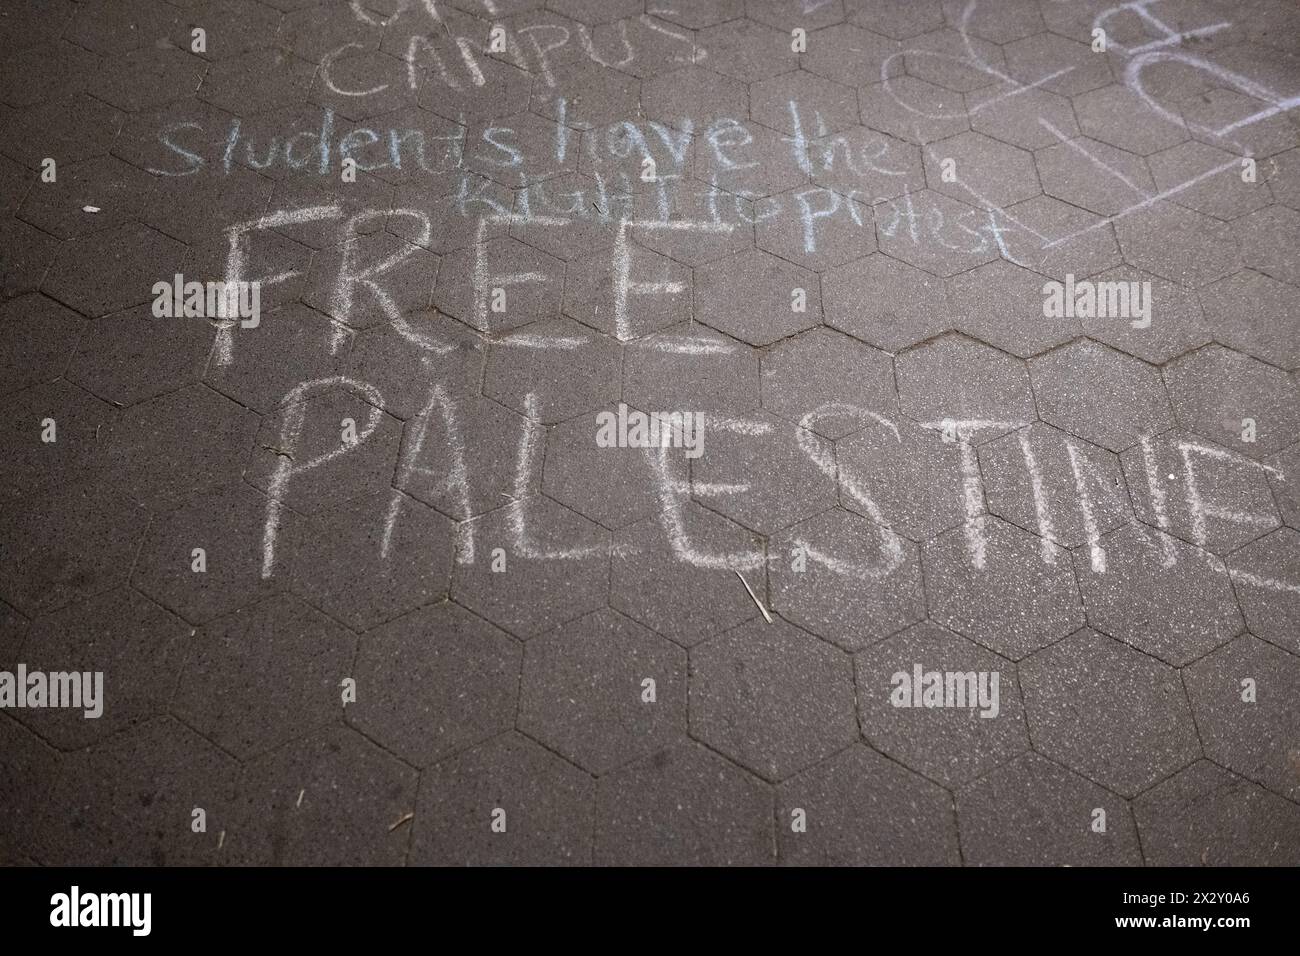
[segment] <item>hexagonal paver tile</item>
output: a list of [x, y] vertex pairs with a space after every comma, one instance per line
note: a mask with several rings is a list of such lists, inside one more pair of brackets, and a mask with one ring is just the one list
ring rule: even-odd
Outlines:
[[[565, 149], [556, 149], [557, 124], [532, 112], [520, 113], [494, 120], [477, 120], [470, 124], [465, 140], [464, 167], [503, 185], [517, 187], [549, 178], [560, 173], [576, 171], [579, 163], [578, 137], [576, 132], [564, 139]], [[562, 123], [558, 130], [563, 133], [566, 128]]]
[[[616, 70], [607, 68], [590, 59], [584, 59], [558, 66], [552, 71], [556, 86], [535, 83], [529, 108], [542, 116], [556, 121], [562, 114], [564, 123], [578, 129], [588, 129], [617, 121], [638, 111], [640, 85], [638, 80]], [[581, 90], [581, 96], [574, 96], [572, 92]]]
[[751, 19], [787, 31], [800, 25], [810, 31], [840, 23], [844, 17], [844, 7], [838, 2], [792, 5], [780, 0], [746, 0], [745, 13]]
[[741, 119], [749, 115], [749, 92], [745, 84], [701, 65], [695, 65], [643, 82], [641, 94], [641, 109], [647, 119], [660, 121], [676, 128], [708, 129], [715, 120], [729, 118]]
[[[1028, 152], [976, 132], [966, 132], [931, 145], [927, 154], [927, 180], [932, 188], [965, 202], [985, 206], [1004, 207], [1041, 193], [1032, 157]], [[953, 160], [954, 181], [949, 182], [940, 170], [949, 159]]]
[[[445, 257], [439, 268], [432, 301], [437, 308], [481, 332], [501, 333], [537, 321], [555, 318], [559, 314], [563, 291], [564, 266], [561, 261], [516, 239], [507, 237], [457, 250]], [[501, 311], [493, 310], [494, 300], [501, 305]], [[496, 289], [502, 290], [502, 296], [496, 296]]]
[[[461, 548], [453, 572], [452, 594], [455, 600], [513, 634], [526, 638], [605, 605], [609, 586], [610, 534], [595, 524], [545, 497], [536, 496], [517, 500], [470, 522], [470, 531], [462, 531]], [[465, 562], [464, 534], [474, 534], [474, 563]]]
[[642, 410], [691, 410], [728, 416], [742, 415], [758, 407], [760, 400], [759, 356], [755, 349], [700, 326], [685, 324], [628, 344], [625, 349], [623, 399]]
[[918, 3], [913, 0], [853, 0], [849, 10], [851, 21], [889, 37], [904, 40], [943, 26], [944, 20], [941, 5], [932, 2]]
[[[377, 50], [351, 48], [329, 59], [328, 80], [318, 71], [308, 95], [308, 101], [331, 109], [344, 119], [360, 121], [414, 105], [417, 97], [416, 90], [408, 81], [408, 64], [400, 58]], [[356, 91], [371, 91], [359, 97]]]
[[764, 554], [760, 537], [695, 503], [674, 499], [660, 515], [621, 529], [615, 536], [610, 606], [688, 648], [705, 638], [758, 615], [755, 605], [734, 573], [740, 570], [761, 601], [766, 593], [763, 571]]
[[802, 71], [754, 83], [751, 87], [751, 116], [754, 121], [791, 136], [799, 135], [820, 136], [853, 126], [858, 122], [858, 104], [854, 90], [839, 83]]
[[1140, 94], [1127, 86], [1118, 83], [1077, 95], [1073, 99], [1073, 105], [1080, 125], [1085, 135], [1138, 155], [1145, 156], [1176, 145], [1190, 138], [1187, 129], [1152, 110], [1143, 100]]
[[[783, 865], [919, 865], [928, 866], [959, 864], [958, 841], [950, 795], [934, 784], [888, 760], [859, 743], [780, 785], [777, 791], [778, 848]], [[794, 831], [796, 820], [807, 830]]]
[[152, 284], [179, 271], [184, 247], [179, 243], [146, 226], [134, 222], [65, 242], [59, 252], [59, 256], [42, 283], [42, 291], [88, 317], [95, 317], [119, 311], [150, 300]]
[[1186, 142], [1148, 157], [1148, 162], [1157, 186], [1162, 191], [1178, 189], [1171, 197], [1172, 201], [1221, 220], [1231, 220], [1269, 204], [1269, 194], [1262, 177], [1251, 183], [1242, 180], [1242, 160], [1240, 156], [1203, 143]]
[[[41, 815], [48, 807], [48, 791], [59, 775], [61, 756], [16, 720], [6, 719], [0, 722], [0, 792], [4, 797], [9, 821], [4, 834], [0, 838], [0, 853], [10, 866], [16, 860], [25, 858], [44, 837]], [[75, 839], [70, 842], [71, 846], [78, 845]], [[69, 854], [70, 847], [63, 851]]]
[[698, 44], [709, 52], [708, 62], [711, 68], [744, 82], [749, 83], [792, 70], [798, 66], [798, 55], [791, 50], [790, 33], [748, 20], [718, 25], [699, 31]]
[[703, 454], [692, 464], [692, 497], [759, 534], [770, 534], [832, 506], [835, 502], [835, 478], [821, 465], [829, 449], [824, 440], [806, 430], [794, 426], [764, 411], [730, 429], [724, 422], [706, 424]]
[[1300, 368], [1300, 316], [1295, 308], [1296, 288], [1260, 273], [1244, 270], [1201, 290], [1207, 325], [1216, 330], [1217, 337], [1223, 344], [1285, 369]]
[[[816, 328], [776, 344], [762, 359], [762, 395], [764, 407], [797, 425], [809, 414], [826, 405], [855, 405], [889, 418], [897, 417], [897, 405], [892, 362], [888, 355], [825, 328]], [[845, 425], [842, 431], [823, 421], [816, 429], [831, 438], [838, 438], [853, 426]]]
[[[477, 399], [477, 392], [482, 379], [487, 344], [482, 337], [433, 309], [413, 315], [404, 316], [393, 324], [379, 325], [352, 335], [352, 346], [348, 355], [331, 357], [332, 347], [313, 341], [320, 329], [286, 330], [279, 342], [267, 344], [268, 350], [287, 343], [288, 335], [311, 335], [305, 348], [299, 348], [323, 362], [344, 360], [349, 379], [369, 384], [378, 391], [377, 404], [392, 415], [407, 422], [428, 418], [430, 413], [456, 415], [460, 406], [472, 407]], [[374, 394], [353, 385], [358, 394]], [[278, 404], [287, 391], [274, 400]], [[293, 321], [287, 316], [279, 322]], [[311, 321], [305, 314], [301, 320]]]
[[1198, 287], [1211, 283], [1238, 270], [1241, 262], [1237, 240], [1231, 228], [1198, 212], [1166, 202], [1160, 202], [1116, 221], [1114, 227], [1125, 260], [1132, 265], [1181, 284]]
[[686, 726], [686, 655], [680, 648], [614, 611], [605, 608], [529, 642], [524, 658], [518, 728], [593, 774], [603, 774], [683, 736]]
[[899, 75], [862, 87], [859, 92], [860, 111], [864, 122], [868, 127], [896, 137], [905, 142], [923, 145], [968, 131], [970, 124], [962, 95], [912, 76]]
[[[417, 314], [428, 308], [435, 276], [440, 262], [434, 255], [384, 231], [347, 240], [338, 247], [317, 252], [301, 301], [353, 329], [368, 328], [404, 315]], [[338, 280], [352, 262], [367, 264], [381, 262], [394, 264], [384, 270], [383, 296], [359, 296], [354, 293], [340, 294]]]
[[975, 451], [956, 442], [945, 441], [940, 431], [904, 421], [896, 427], [881, 423], [838, 441], [836, 459], [845, 507], [881, 521], [915, 541], [923, 540], [960, 523], [965, 518], [965, 478], [976, 460]]
[[301, 102], [306, 98], [315, 70], [314, 65], [282, 50], [255, 50], [236, 58], [220, 61], [209, 68], [198, 94], [203, 101], [234, 114], [259, 113]]
[[[257, 329], [242, 329], [236, 333], [245, 347], [238, 349], [237, 357], [228, 364], [209, 362], [204, 380], [218, 391], [263, 414], [273, 412], [300, 382], [329, 377], [342, 371], [345, 356], [330, 354], [339, 327], [324, 315], [299, 303], [293, 303], [263, 315]], [[383, 382], [377, 382], [388, 398], [391, 394]], [[213, 335], [209, 327], [206, 333], [210, 345]], [[376, 381], [365, 375], [358, 375], [362, 380]], [[377, 331], [368, 335], [372, 341]]]
[[1133, 520], [1119, 461], [1114, 454], [1066, 434], [1053, 426], [1038, 423], [980, 447], [979, 462], [989, 512], [1030, 531], [1067, 548], [1096, 543], [1101, 535]]
[[521, 653], [520, 645], [503, 632], [452, 603], [445, 602], [419, 609], [366, 633], [356, 660], [357, 702], [346, 709], [347, 721], [415, 767], [426, 768], [454, 753], [511, 728], [514, 724]]
[[[518, 472], [518, 452], [521, 442], [534, 436], [527, 421], [493, 401], [473, 396], [454, 398], [443, 393], [432, 405], [405, 425], [401, 455], [394, 486], [460, 521], [496, 509], [521, 482]], [[529, 472], [522, 483], [531, 491], [536, 486]]]
[[[870, 204], [886, 199], [893, 199], [924, 188], [925, 179], [920, 150], [906, 141], [865, 126], [855, 125], [841, 131], [821, 136], [807, 144], [811, 176], [814, 183], [851, 199]], [[818, 218], [827, 218], [826, 202], [813, 206], [813, 215]], [[848, 207], [841, 215], [855, 216], [855, 209]]]
[[1134, 509], [1143, 522], [1222, 556], [1265, 534], [1282, 524], [1268, 482], [1270, 471], [1265, 465], [1182, 432], [1171, 432], [1126, 451], [1123, 461]]
[[613, 270], [607, 255], [592, 255], [568, 264], [564, 292], [564, 313], [579, 321], [621, 341], [652, 333], [691, 319], [692, 272], [689, 268], [637, 243], [627, 242], [626, 271]]
[[1300, 653], [1300, 532], [1284, 527], [1232, 554], [1227, 560], [1237, 595], [1251, 630], [1256, 634], [1280, 646]]
[[[422, 177], [397, 184], [392, 194], [393, 215], [388, 220], [387, 229], [409, 242], [440, 254], [472, 247], [477, 243], [502, 238], [508, 234], [510, 223], [508, 217], [515, 197], [508, 186], [471, 172], [462, 172], [448, 195], [441, 189], [431, 189]], [[428, 217], [428, 228], [426, 232], [424, 216]], [[508, 267], [500, 270], [508, 275]]]
[[1024, 363], [985, 345], [957, 335], [948, 335], [898, 356], [895, 363], [902, 412], [920, 423], [941, 423], [947, 419], [963, 423], [981, 423], [976, 438], [983, 441], [1037, 418], [1028, 375]]
[[763, 346], [811, 327], [820, 321], [821, 309], [819, 285], [816, 275], [761, 251], [754, 251], [704, 266], [696, 271], [695, 294], [696, 315], [700, 322], [754, 345]]
[[[864, 736], [875, 748], [947, 787], [963, 784], [1030, 748], [1014, 664], [932, 623], [920, 623], [855, 656], [859, 719]], [[952, 697], [948, 698], [949, 674], [955, 675], [951, 681]]]
[[1174, 669], [1087, 628], [1049, 648], [1037, 652], [1020, 663], [1020, 679], [1032, 739], [1038, 751], [1114, 791], [1131, 797], [1200, 757], [1196, 726], [1178, 674]]
[[1043, 194], [1018, 203], [994, 216], [989, 228], [998, 230], [996, 234], [1005, 259], [1061, 282], [1067, 281], [1067, 275], [1085, 276], [1120, 265], [1122, 258], [1112, 231], [1100, 216], [1051, 196]]
[[691, 29], [700, 29], [730, 20], [736, 20], [744, 16], [744, 0], [698, 0], [690, 5], [678, 4], [668, 0], [651, 0], [647, 5], [647, 13], [660, 19]]
[[1084, 613], [1067, 551], [994, 517], [981, 517], [944, 533], [926, 544], [923, 550], [927, 598], [933, 620], [1015, 661], [1069, 634], [1084, 623]]
[[[1003, 46], [1008, 75], [1023, 84], [1040, 84], [1042, 88], [1068, 97], [1104, 86], [1112, 82], [1114, 78], [1108, 58], [1095, 56], [1088, 43], [1045, 31], [1014, 41]], [[1086, 31], [1078, 36], [1090, 38]]]
[[[637, 244], [683, 264], [695, 267], [755, 248], [752, 224], [757, 217], [753, 200], [746, 191], [728, 192], [714, 184], [687, 179], [674, 181], [661, 178], [652, 192], [639, 195], [632, 210], [639, 218], [629, 224], [629, 238]], [[799, 174], [776, 189], [805, 186], [806, 176], [799, 169]], [[718, 127], [723, 143], [727, 141], [724, 124]], [[695, 161], [695, 169], [703, 168]]]
[[8, 397], [0, 428], [7, 454], [0, 462], [0, 477], [22, 488], [34, 489], [54, 487], [61, 483], [77, 483], [101, 475], [103, 463], [103, 446], [99, 444], [100, 428], [117, 422], [119, 414], [105, 403], [65, 380], [55, 380], [27, 388]]
[[[59, 169], [59, 178], [46, 189], [30, 191], [18, 212], [22, 219], [61, 239], [70, 238], [117, 226], [140, 217], [155, 182], [149, 174], [112, 156], [97, 156]], [[86, 211], [90, 206], [97, 210], [92, 213]]]
[[969, 270], [999, 257], [999, 247], [988, 231], [993, 214], [927, 189], [875, 205], [877, 240], [882, 252], [935, 275], [945, 277]]
[[431, 865], [589, 865], [592, 851], [591, 817], [595, 782], [586, 774], [519, 734], [507, 733], [443, 762], [422, 774], [410, 862]]
[[1132, 524], [1101, 537], [1100, 545], [1105, 557], [1100, 567], [1082, 547], [1073, 554], [1089, 622], [1097, 629], [1175, 666], [1181, 666], [1234, 637], [1244, 627], [1223, 564], [1213, 556], [1163, 533]]
[[[1183, 96], [1175, 104], [1192, 135], [1212, 145], [1227, 144], [1244, 154], [1263, 157], [1295, 147], [1299, 139], [1294, 128], [1283, 115], [1260, 115], [1260, 99], [1241, 90], [1231, 88], [1231, 81], [1226, 88], [1206, 89]], [[1238, 51], [1225, 51], [1218, 55], [1222, 64], [1229, 69], [1237, 69], [1231, 62]], [[1242, 44], [1246, 51], [1252, 50], [1252, 44]], [[1252, 72], [1259, 67], [1251, 65]]]
[[925, 607], [917, 547], [866, 519], [835, 508], [792, 527], [773, 540], [771, 571], [774, 609], [801, 626], [847, 650], [857, 650], [924, 617]]
[[365, 630], [414, 608], [442, 599], [449, 591], [453, 544], [453, 523], [423, 503], [391, 489], [367, 495], [316, 513], [298, 524], [293, 559], [292, 589], [314, 605], [355, 630]]
[[[366, 493], [390, 487], [402, 434], [401, 423], [330, 379], [294, 390], [285, 405], [264, 420], [253, 444], [252, 457], [244, 474], [247, 481], [262, 490], [278, 504], [305, 514], [336, 505]], [[352, 432], [346, 422], [351, 420], [357, 441], [345, 442], [345, 432]]]
[[252, 0], [206, 0], [195, 5], [187, 20], [208, 24], [210, 39], [207, 50], [199, 55], [211, 61], [237, 56], [249, 50], [273, 46], [282, 17], [280, 11]]
[[371, 18], [360, 18], [350, 10], [327, 7], [323, 9], [311, 9], [311, 5], [292, 0], [275, 0], [271, 5], [286, 12], [281, 21], [277, 40], [279, 46], [310, 62], [318, 62], [339, 45], [352, 40], [364, 49], [378, 47], [382, 35], [380, 25]]
[[[1300, 794], [1300, 774], [1295, 770], [1300, 751], [1295, 735], [1300, 728], [1300, 659], [1246, 634], [1185, 669], [1184, 679], [1208, 758], [1293, 800]], [[1253, 692], [1248, 702], [1247, 686]]]
[[642, 4], [641, 0], [554, 0], [547, 5], [559, 13], [589, 25], [602, 23], [633, 16], [641, 12]]
[[[1060, 142], [1060, 134], [1069, 139], [1080, 134], [1070, 101], [1052, 92], [1035, 88], [1028, 89], [1019, 85], [1008, 87], [993, 87], [969, 94], [972, 129], [1014, 147], [1030, 150], [1046, 148]], [[934, 148], [942, 153], [946, 146], [940, 143]]]
[[0, 71], [0, 90], [3, 90], [2, 101], [17, 108], [32, 106], [81, 92], [89, 86], [102, 61], [97, 55], [69, 41], [61, 40], [35, 45], [9, 55]]
[[884, 255], [871, 255], [827, 272], [823, 277], [823, 305], [827, 324], [893, 353], [956, 326], [956, 315], [945, 283], [931, 274]]
[[[901, 51], [901, 46], [897, 41], [852, 25], [840, 25], [816, 31], [809, 39], [807, 50], [800, 59], [800, 65], [804, 70], [848, 86], [858, 87], [879, 81], [887, 60]], [[901, 74], [901, 58], [894, 58], [892, 69], [887, 70], [892, 74]]]
[[203, 59], [179, 48], [165, 47], [151, 50], [138, 50], [105, 59], [96, 78], [95, 94], [111, 105], [130, 113], [159, 107], [176, 98], [178, 94], [195, 94], [210, 69]]
[[[190, 650], [172, 704], [172, 713], [228, 751], [244, 758], [258, 755], [307, 733], [311, 728], [340, 719], [344, 710], [342, 682], [352, 676], [356, 639], [341, 627], [294, 596], [279, 595], [207, 624], [190, 641]], [[358, 697], [366, 691], [359, 686]]]
[[96, 482], [26, 493], [6, 487], [0, 497], [6, 517], [5, 548], [0, 553], [0, 596], [29, 617], [125, 583], [149, 518], [146, 512], [126, 501], [108, 483]]
[[[608, 528], [616, 529], [660, 512], [658, 472], [644, 450], [639, 448], [602, 447], [596, 441], [603, 415], [619, 416], [618, 408], [610, 406], [594, 414], [584, 414], [551, 429], [548, 437], [542, 485], [545, 494]], [[680, 450], [669, 450], [660, 460], [674, 483], [686, 483], [689, 459]]]
[[1029, 368], [1039, 409], [1044, 420], [1078, 436], [1116, 452], [1122, 451], [1143, 439], [1173, 426], [1173, 416], [1158, 370], [1137, 359], [1084, 339], [1030, 360]]
[[592, 332], [566, 318], [552, 322], [537, 323], [518, 335], [490, 348], [485, 366], [484, 393], [531, 419], [551, 424], [593, 411], [619, 395], [622, 352], [620, 344], [608, 336]]
[[[65, 758], [44, 810], [37, 856], [50, 865], [83, 865], [118, 866], [215, 865], [218, 861], [219, 833], [233, 823], [239, 764], [211, 742], [173, 718], [158, 717]], [[207, 832], [195, 833], [192, 828], [194, 808], [205, 809]]]
[[153, 317], [150, 306], [140, 306], [115, 315], [104, 316], [91, 323], [78, 343], [77, 352], [68, 370], [68, 378], [104, 400], [118, 406], [132, 405], [200, 381], [213, 348], [214, 330], [210, 323], [199, 318], [161, 319]]
[[1215, 345], [1179, 358], [1162, 371], [1180, 425], [1224, 447], [1253, 458], [1262, 458], [1300, 438], [1300, 386], [1283, 372], [1237, 352]]
[[330, 726], [251, 761], [240, 778], [239, 827], [233, 828], [229, 860], [244, 865], [309, 866], [369, 865], [390, 867], [405, 862], [408, 834], [393, 824], [416, 805], [417, 773], [351, 729]]
[[1044, 26], [1037, 4], [1030, 0], [1004, 0], [1000, 3], [971, 8], [960, 0], [945, 0], [944, 11], [948, 21], [968, 31], [970, 35], [1001, 44], [1026, 37], [1042, 30]]
[[[606, 237], [615, 233], [614, 224], [625, 218], [632, 221], [666, 218], [665, 209], [671, 208], [672, 196], [680, 190], [698, 189], [701, 184], [687, 180], [712, 153], [697, 155], [694, 126], [679, 130], [674, 126], [652, 121], [644, 130], [628, 119], [584, 132], [577, 146], [581, 156], [578, 166], [581, 174], [593, 177], [597, 185], [591, 194], [596, 203], [578, 203], [570, 210], [595, 222], [589, 228], [595, 236], [600, 229]], [[735, 129], [738, 120], [714, 120], [708, 130]]]
[[29, 295], [11, 299], [0, 307], [0, 393], [6, 394], [36, 383], [52, 380], [62, 375], [74, 354], [77, 341], [88, 325], [82, 317], [45, 296]]
[[132, 589], [119, 588], [34, 620], [21, 657], [30, 672], [79, 672], [82, 678], [81, 707], [54, 707], [13, 712], [51, 744], [65, 750], [83, 747], [165, 711], [192, 633], [183, 622]]
[[807, 183], [811, 165], [805, 154], [792, 147], [797, 140], [757, 123], [723, 118], [697, 133], [693, 141], [695, 175], [704, 182], [737, 196], [751, 199], [773, 195]]
[[1035, 152], [1034, 159], [1044, 193], [1104, 216], [1114, 216], [1140, 204], [1156, 191], [1148, 169], [1141, 157], [1087, 137], [1077, 137]]
[[[240, 476], [247, 450], [259, 425], [257, 416], [205, 386], [195, 384], [130, 407], [102, 438], [109, 469], [124, 491], [140, 503], [153, 507], [177, 506], [192, 493], [224, 483]], [[170, 463], [166, 469], [158, 468], [159, 460]]]
[[[861, 203], [822, 187], [798, 188], [760, 201], [756, 205], [756, 241], [759, 248], [818, 273], [876, 251], [872, 212]], [[791, 209], [799, 209], [799, 217], [788, 213]]]
[[1140, 328], [1133, 325], [1133, 319], [1120, 316], [1089, 316], [1081, 319], [1085, 335], [1151, 363], [1161, 364], [1183, 353], [1208, 343], [1226, 327], [1221, 323], [1211, 324], [1202, 313], [1202, 299], [1190, 289], [1127, 266], [1121, 266], [1091, 277], [1091, 281], [1098, 285], [1105, 282], [1150, 283], [1150, 325]]
[[958, 311], [957, 327], [964, 333], [1022, 358], [1032, 356], [1069, 341], [1079, 333], [1081, 327], [1078, 319], [1044, 317], [1044, 287], [1047, 280], [1041, 275], [1003, 260], [997, 260], [948, 280], [950, 301]]
[[998, 46], [953, 28], [943, 28], [908, 40], [905, 46], [904, 60], [908, 74], [957, 92], [969, 93], [997, 82], [997, 73], [1004, 64], [1004, 58]]
[[1207, 761], [1200, 761], [1139, 797], [1133, 807], [1140, 831], [1145, 861], [1152, 866], [1300, 866], [1300, 810], [1292, 803]]
[[[516, 113], [521, 103], [529, 102], [533, 84], [533, 76], [516, 66], [497, 59], [484, 57], [475, 60], [483, 81], [481, 85], [475, 82], [472, 74], [468, 83], [462, 82], [450, 73], [445, 77], [432, 71], [427, 72], [419, 90], [418, 101], [420, 107], [451, 120], [465, 115], [493, 119]], [[398, 35], [400, 31], [390, 30], [390, 35]], [[436, 45], [436, 35], [429, 40]], [[411, 40], [404, 38], [408, 47]]]
[[[132, 572], [132, 585], [192, 623], [203, 623], [245, 605], [254, 603], [288, 586], [288, 573], [262, 578], [262, 549], [269, 504], [263, 495], [239, 480], [195, 495], [178, 508], [155, 517], [142, 544]], [[287, 548], [286, 561], [276, 569], [287, 572], [293, 550]], [[285, 530], [293, 529], [295, 517], [283, 515]], [[202, 549], [202, 571], [196, 571], [196, 549]]]
[[692, 734], [770, 781], [782, 780], [837, 752], [856, 737], [851, 662], [847, 655], [779, 619], [772, 624], [755, 620], [710, 640], [691, 653], [690, 721]]
[[775, 853], [772, 828], [773, 800], [771, 791], [759, 781], [695, 742], [685, 742], [600, 778], [597, 789], [596, 810], [595, 861], [603, 865], [760, 865], [773, 863]]
[[[968, 865], [1069, 866], [1088, 865], [1140, 865], [1143, 860], [1131, 812], [1125, 800], [1035, 754], [1027, 754], [962, 788], [955, 795], [964, 862]], [[1105, 833], [1092, 828], [1099, 820], [1098, 809], [1105, 812]]]

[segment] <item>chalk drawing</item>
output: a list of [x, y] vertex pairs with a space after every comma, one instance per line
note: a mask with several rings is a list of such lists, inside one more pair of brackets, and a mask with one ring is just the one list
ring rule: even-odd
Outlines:
[[[265, 579], [272, 576], [275, 562], [275, 548], [284, 509], [283, 502], [292, 479], [357, 449], [373, 434], [382, 417], [383, 396], [373, 385], [343, 376], [334, 376], [304, 382], [296, 386], [286, 395], [281, 404], [282, 423], [276, 446], [276, 465], [269, 482], [263, 534], [261, 577]], [[305, 423], [309, 396], [316, 391], [327, 391], [336, 387], [346, 387], [361, 392], [368, 406], [368, 419], [353, 442], [340, 443], [332, 449], [315, 457], [299, 460], [298, 445]]]
[[[340, 218], [343, 210], [337, 203], [276, 212], [256, 219], [234, 224], [226, 229], [228, 243], [224, 282], [258, 281], [264, 287], [279, 283], [300, 274], [297, 270], [288, 270], [272, 275], [254, 278], [247, 274], [249, 234], [255, 231], [281, 228], [287, 226]], [[239, 320], [218, 320], [214, 348], [218, 367], [230, 367], [234, 358], [234, 328]]]

